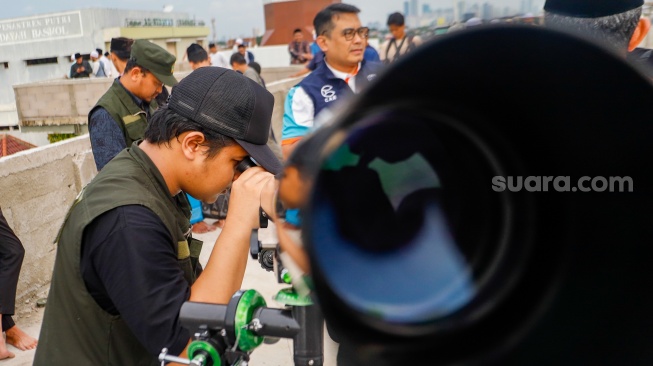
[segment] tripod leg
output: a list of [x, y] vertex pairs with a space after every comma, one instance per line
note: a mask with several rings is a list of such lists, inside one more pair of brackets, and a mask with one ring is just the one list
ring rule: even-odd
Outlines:
[[293, 316], [300, 326], [300, 332], [293, 338], [294, 356], [294, 360], [295, 366], [322, 366], [324, 361], [323, 350], [323, 343], [324, 321], [321, 311], [317, 305], [311, 305], [309, 306], [292, 306], [292, 312]]

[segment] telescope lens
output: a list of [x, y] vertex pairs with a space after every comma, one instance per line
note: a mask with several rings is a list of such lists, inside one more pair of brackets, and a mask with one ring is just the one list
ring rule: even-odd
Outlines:
[[461, 310], [475, 298], [500, 249], [500, 223], [504, 218], [500, 198], [490, 193], [491, 177], [497, 174], [483, 149], [446, 119], [407, 110], [397, 110], [377, 113], [358, 122], [345, 133], [347, 137], [327, 154], [316, 180], [310, 212], [309, 239], [313, 248], [319, 273], [334, 293], [350, 307], [367, 317], [397, 324], [421, 324], [435, 321]]

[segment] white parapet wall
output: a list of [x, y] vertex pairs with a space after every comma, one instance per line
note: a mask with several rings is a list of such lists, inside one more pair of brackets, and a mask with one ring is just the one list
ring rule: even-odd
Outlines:
[[275, 99], [272, 120], [272, 128], [280, 144], [280, 141], [283, 121], [284, 107], [284, 103], [289, 90], [295, 85], [300, 82], [302, 78], [289, 78], [281, 79], [271, 83], [267, 84], [267, 88], [273, 95]]
[[88, 135], [85, 135], [54, 144], [25, 151], [0, 159], [0, 206], [4, 215], [25, 248], [25, 256], [18, 284], [16, 307], [16, 315], [23, 316], [30, 313], [36, 298], [44, 296], [47, 292], [54, 262], [55, 249], [54, 240], [70, 206], [79, 192], [97, 174]]
[[[68, 210], [81, 189], [97, 175], [89, 138], [87, 134], [81, 136], [45, 146], [28, 150], [0, 159], [0, 206], [5, 217], [23, 244], [26, 253], [19, 279], [16, 306], [17, 316], [26, 316], [32, 311], [35, 299], [47, 296], [56, 252], [55, 238]], [[289, 89], [299, 82], [302, 78], [287, 78], [268, 83], [268, 90], [274, 95], [275, 101], [273, 112], [272, 125], [276, 136], [280, 139], [281, 133], [284, 102]], [[271, 80], [296, 72], [296, 68], [285, 68], [277, 71], [277, 75], [269, 75]]]
[[21, 126], [25, 127], [75, 125], [86, 124], [87, 115], [100, 97], [104, 94], [111, 84], [112, 80], [105, 78], [81, 79], [64, 80], [54, 80], [14, 86], [18, 116]]
[[[86, 79], [62, 80], [52, 80], [14, 86], [14, 92], [16, 96], [16, 104], [19, 121], [23, 131], [45, 131], [51, 133], [75, 133], [86, 132], [87, 115], [99, 99], [110, 87], [113, 80], [105, 78]], [[280, 67], [263, 68], [262, 75], [269, 87], [278, 80], [287, 78], [302, 68], [302, 66], [286, 66]], [[175, 73], [176, 78], [181, 81], [190, 71]]]

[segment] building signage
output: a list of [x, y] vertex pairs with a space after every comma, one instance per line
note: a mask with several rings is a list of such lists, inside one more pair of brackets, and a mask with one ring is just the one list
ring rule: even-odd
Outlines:
[[[142, 18], [137, 19], [133, 18], [126, 18], [125, 21], [125, 27], [174, 27], [175, 23], [174, 19], [170, 18]], [[185, 27], [204, 26], [204, 22], [202, 21], [197, 22], [193, 19], [176, 19], [176, 27]]]
[[163, 18], [149, 18], [135, 19], [127, 18], [125, 21], [125, 26], [128, 27], [171, 27], [175, 25], [173, 19]]
[[73, 12], [53, 14], [24, 18], [0, 21], [0, 46], [51, 40], [77, 37], [81, 37], [83, 33], [81, 17], [81, 12]]

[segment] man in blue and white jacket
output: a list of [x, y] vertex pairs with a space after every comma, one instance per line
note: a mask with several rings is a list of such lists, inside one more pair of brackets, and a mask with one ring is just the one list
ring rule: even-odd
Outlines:
[[375, 78], [381, 64], [363, 60], [369, 29], [362, 26], [358, 17], [359, 9], [351, 5], [339, 3], [330, 5], [318, 13], [314, 19], [314, 25], [317, 36], [316, 42], [325, 54], [325, 62], [320, 63], [316, 70], [289, 91], [285, 102], [282, 137], [282, 151], [285, 159], [289, 156], [297, 142], [314, 128], [315, 117], [324, 110], [330, 108], [340, 101], [346, 100], [363, 89], [369, 82]]

